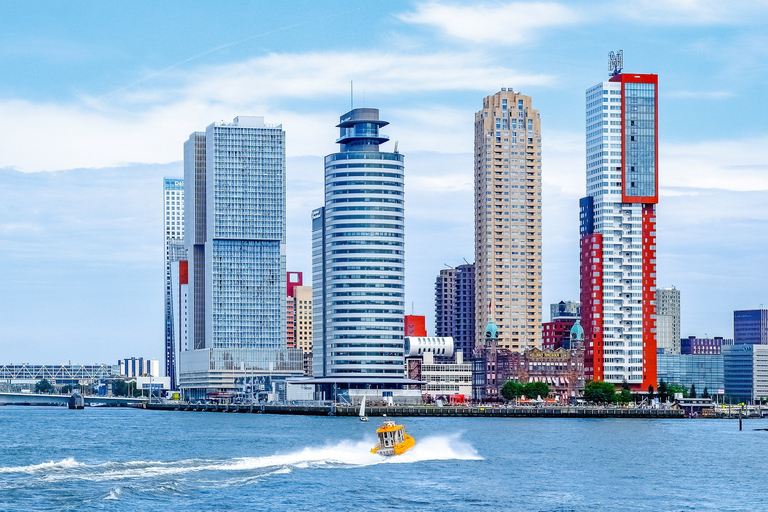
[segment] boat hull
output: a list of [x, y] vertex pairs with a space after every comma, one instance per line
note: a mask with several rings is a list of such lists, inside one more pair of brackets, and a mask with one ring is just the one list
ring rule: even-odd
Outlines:
[[415, 441], [413, 437], [407, 434], [405, 434], [404, 442], [396, 444], [392, 447], [380, 448], [382, 447], [376, 446], [370, 452], [384, 456], [389, 456], [400, 455], [404, 453], [415, 445]]

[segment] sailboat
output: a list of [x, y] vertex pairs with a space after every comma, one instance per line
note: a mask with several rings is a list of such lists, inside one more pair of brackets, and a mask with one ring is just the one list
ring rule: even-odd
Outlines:
[[365, 410], [366, 394], [365, 396], [364, 394], [362, 399], [359, 413], [360, 419], [361, 422], [365, 422], [369, 421], [368, 417], [365, 414]]

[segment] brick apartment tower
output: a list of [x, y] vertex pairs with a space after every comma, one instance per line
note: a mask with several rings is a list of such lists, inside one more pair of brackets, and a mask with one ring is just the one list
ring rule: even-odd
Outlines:
[[615, 65], [609, 81], [597, 84], [586, 91], [586, 168], [587, 196], [580, 200], [581, 265], [581, 322], [585, 332], [585, 370], [587, 380], [604, 381], [620, 385], [625, 379], [635, 391], [647, 391], [649, 386], [657, 387], [656, 355], [657, 349], [655, 290], [656, 284], [656, 205], [658, 201], [658, 75], [622, 73], [620, 60]]
[[483, 109], [475, 114], [475, 340], [483, 339], [486, 326], [492, 318], [498, 328], [498, 346], [515, 351], [541, 345], [542, 297], [542, 266], [541, 128], [539, 112], [533, 109], [531, 97], [515, 92], [510, 88], [503, 88], [500, 92], [483, 99]]

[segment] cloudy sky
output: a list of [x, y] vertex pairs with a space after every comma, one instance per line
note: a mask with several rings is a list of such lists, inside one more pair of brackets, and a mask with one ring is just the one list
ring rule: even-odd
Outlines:
[[310, 211], [322, 203], [322, 156], [335, 151], [336, 123], [350, 105], [349, 83], [354, 80], [355, 106], [377, 107], [391, 124], [385, 130], [406, 157], [407, 309], [434, 321], [433, 285], [438, 269], [473, 260], [472, 153], [474, 112], [481, 108], [483, 97], [508, 86], [531, 96], [542, 117], [544, 200], [544, 321], [551, 302], [578, 298], [578, 198], [584, 195], [584, 90], [607, 78], [607, 52], [623, 49], [626, 71], [660, 75], [660, 202], [658, 206], [658, 284], [682, 289], [682, 335], [732, 335], [732, 310], [768, 306], [766, 255], [768, 229], [768, 99], [768, 1], [671, 0], [536, 2], [305, 1], [301, 2], [0, 2], [0, 327], [0, 363], [111, 362], [129, 356], [163, 358], [163, 277], [162, 176], [182, 176], [182, 144], [191, 132], [238, 115], [262, 115], [268, 123], [281, 123], [288, 134], [288, 268], [310, 272]]

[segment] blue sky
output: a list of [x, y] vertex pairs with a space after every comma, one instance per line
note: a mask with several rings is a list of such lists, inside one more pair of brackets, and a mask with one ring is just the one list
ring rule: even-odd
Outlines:
[[288, 267], [309, 273], [310, 211], [322, 203], [322, 156], [336, 151], [334, 126], [349, 107], [349, 82], [354, 79], [355, 105], [377, 107], [391, 124], [384, 130], [406, 156], [407, 306], [433, 323], [433, 282], [439, 268], [473, 260], [472, 154], [473, 118], [484, 97], [505, 86], [531, 95], [543, 121], [544, 319], [548, 321], [548, 303], [578, 298], [578, 200], [584, 193], [584, 90], [607, 78], [607, 52], [623, 49], [626, 71], [660, 75], [660, 202], [658, 206], [658, 284], [682, 289], [682, 335], [732, 335], [732, 310], [768, 306], [766, 256], [768, 169], [768, 101], [768, 1], [623, 1], [564, 2], [131, 2], [0, 2], [0, 182], [0, 353], [2, 362], [109, 362], [131, 355], [161, 358], [163, 341], [162, 176], [182, 176], [182, 144], [191, 132], [238, 115], [263, 115], [269, 123], [282, 123], [287, 133], [288, 175]]

